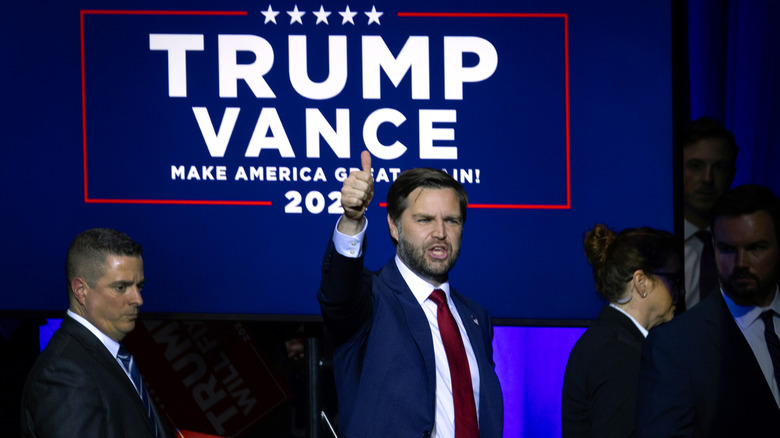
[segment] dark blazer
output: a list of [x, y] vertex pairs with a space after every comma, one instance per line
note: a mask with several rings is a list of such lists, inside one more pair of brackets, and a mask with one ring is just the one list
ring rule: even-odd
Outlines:
[[[325, 325], [337, 344], [334, 354], [334, 371], [339, 404], [339, 431], [341, 437], [429, 437], [434, 426], [436, 405], [435, 390], [436, 383], [434, 350], [431, 331], [426, 316], [392, 260], [375, 274], [364, 269], [362, 258], [355, 259], [344, 257], [336, 252], [331, 241], [324, 257], [322, 268], [322, 280], [318, 296]], [[478, 304], [451, 289], [451, 295], [464, 324], [478, 364], [480, 379], [480, 393], [478, 409], [480, 436], [484, 438], [501, 438], [503, 428], [503, 399], [492, 356], [492, 324], [488, 313]]]
[[602, 309], [597, 319], [580, 338], [571, 351], [564, 376], [562, 400], [562, 437], [628, 437], [636, 435], [634, 418], [642, 343], [645, 338], [632, 321], [618, 310], [606, 305]]
[[750, 347], [733, 318], [720, 292], [711, 294], [703, 301], [670, 322], [653, 329], [643, 347], [640, 375], [639, 398], [637, 416], [639, 437], [693, 436], [698, 437], [749, 437], [780, 436], [780, 411]]
[[[98, 338], [78, 322], [66, 315], [61, 326], [54, 334], [27, 377], [22, 398], [21, 415], [22, 436], [42, 438], [56, 437], [103, 438], [154, 438], [153, 429], [140, 398], [133, 385], [117, 361], [108, 351]], [[169, 436], [161, 423], [158, 429], [160, 438]]]

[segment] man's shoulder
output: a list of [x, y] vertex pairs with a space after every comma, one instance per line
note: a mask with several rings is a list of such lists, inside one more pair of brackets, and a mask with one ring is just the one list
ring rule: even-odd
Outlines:
[[112, 357], [106, 348], [98, 338], [88, 329], [75, 320], [66, 316], [63, 320], [61, 326], [54, 333], [48, 343], [39, 356], [38, 361], [43, 362], [60, 361], [58, 362], [66, 361], [70, 363], [79, 364], [90, 363], [103, 353], [107, 358]]
[[[475, 317], [479, 320], [492, 325], [491, 316], [485, 308], [475, 300], [451, 287], [450, 291], [453, 301], [455, 302], [457, 307], [459, 303], [470, 311], [468, 316]], [[462, 311], [461, 311], [461, 315], [463, 318]]]
[[38, 359], [39, 362], [48, 363], [54, 361], [60, 361], [79, 362], [89, 357], [87, 344], [88, 339], [85, 339], [84, 333], [79, 333], [76, 326], [76, 332], [73, 331], [73, 327], [65, 326], [55, 331], [48, 343], [41, 353]]
[[469, 307], [477, 310], [486, 311], [483, 306], [476, 301], [465, 294], [460, 292], [456, 288], [451, 288], [451, 294], [454, 300], [459, 299]]
[[703, 320], [711, 320], [723, 317], [728, 314], [728, 312], [725, 301], [722, 296], [720, 290], [715, 290], [708, 297], [672, 320], [671, 322], [678, 321], [678, 324], [699, 324]]
[[684, 312], [670, 321], [654, 328], [649, 332], [648, 339], [651, 340], [662, 338], [674, 339], [682, 343], [697, 342], [701, 342], [705, 333], [712, 328], [711, 321], [719, 322], [723, 315], [723, 310], [721, 307], [726, 305], [717, 301], [723, 298], [717, 297], [711, 297]]
[[373, 291], [376, 293], [378, 291], [385, 291], [402, 292], [408, 288], [397, 266], [394, 258], [391, 258], [388, 262], [376, 271], [367, 270], [372, 280]]
[[84, 387], [91, 384], [94, 374], [93, 370], [94, 356], [77, 339], [61, 327], [54, 333], [46, 346], [36, 360], [28, 374], [25, 393], [32, 390], [31, 394], [42, 395], [41, 391], [46, 391], [52, 381], [65, 383], [70, 387]]

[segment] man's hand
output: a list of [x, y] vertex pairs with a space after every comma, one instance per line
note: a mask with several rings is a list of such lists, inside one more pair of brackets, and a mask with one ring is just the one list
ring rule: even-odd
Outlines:
[[338, 230], [343, 233], [349, 235], [357, 234], [361, 230], [365, 211], [373, 197], [373, 178], [371, 172], [371, 154], [367, 151], [361, 152], [361, 159], [362, 171], [353, 171], [343, 183], [341, 194], [341, 201], [344, 212], [342, 217], [338, 225]]

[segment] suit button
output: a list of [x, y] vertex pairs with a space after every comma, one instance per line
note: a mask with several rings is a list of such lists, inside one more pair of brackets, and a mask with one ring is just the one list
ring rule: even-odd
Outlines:
[[426, 430], [426, 431], [423, 432], [422, 437], [425, 438], [430, 438], [431, 434], [430, 432]]

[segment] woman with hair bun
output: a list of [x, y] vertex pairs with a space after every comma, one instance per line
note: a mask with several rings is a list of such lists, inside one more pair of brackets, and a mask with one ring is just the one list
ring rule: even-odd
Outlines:
[[681, 249], [679, 242], [668, 232], [645, 227], [625, 229], [618, 234], [600, 223], [586, 234], [584, 242], [585, 253], [592, 268], [596, 290], [607, 303], [602, 309], [598, 317], [577, 342], [569, 355], [564, 378], [562, 400], [562, 437], [635, 437], [634, 417], [642, 343], [650, 329], [673, 318], [677, 298], [684, 294]]

